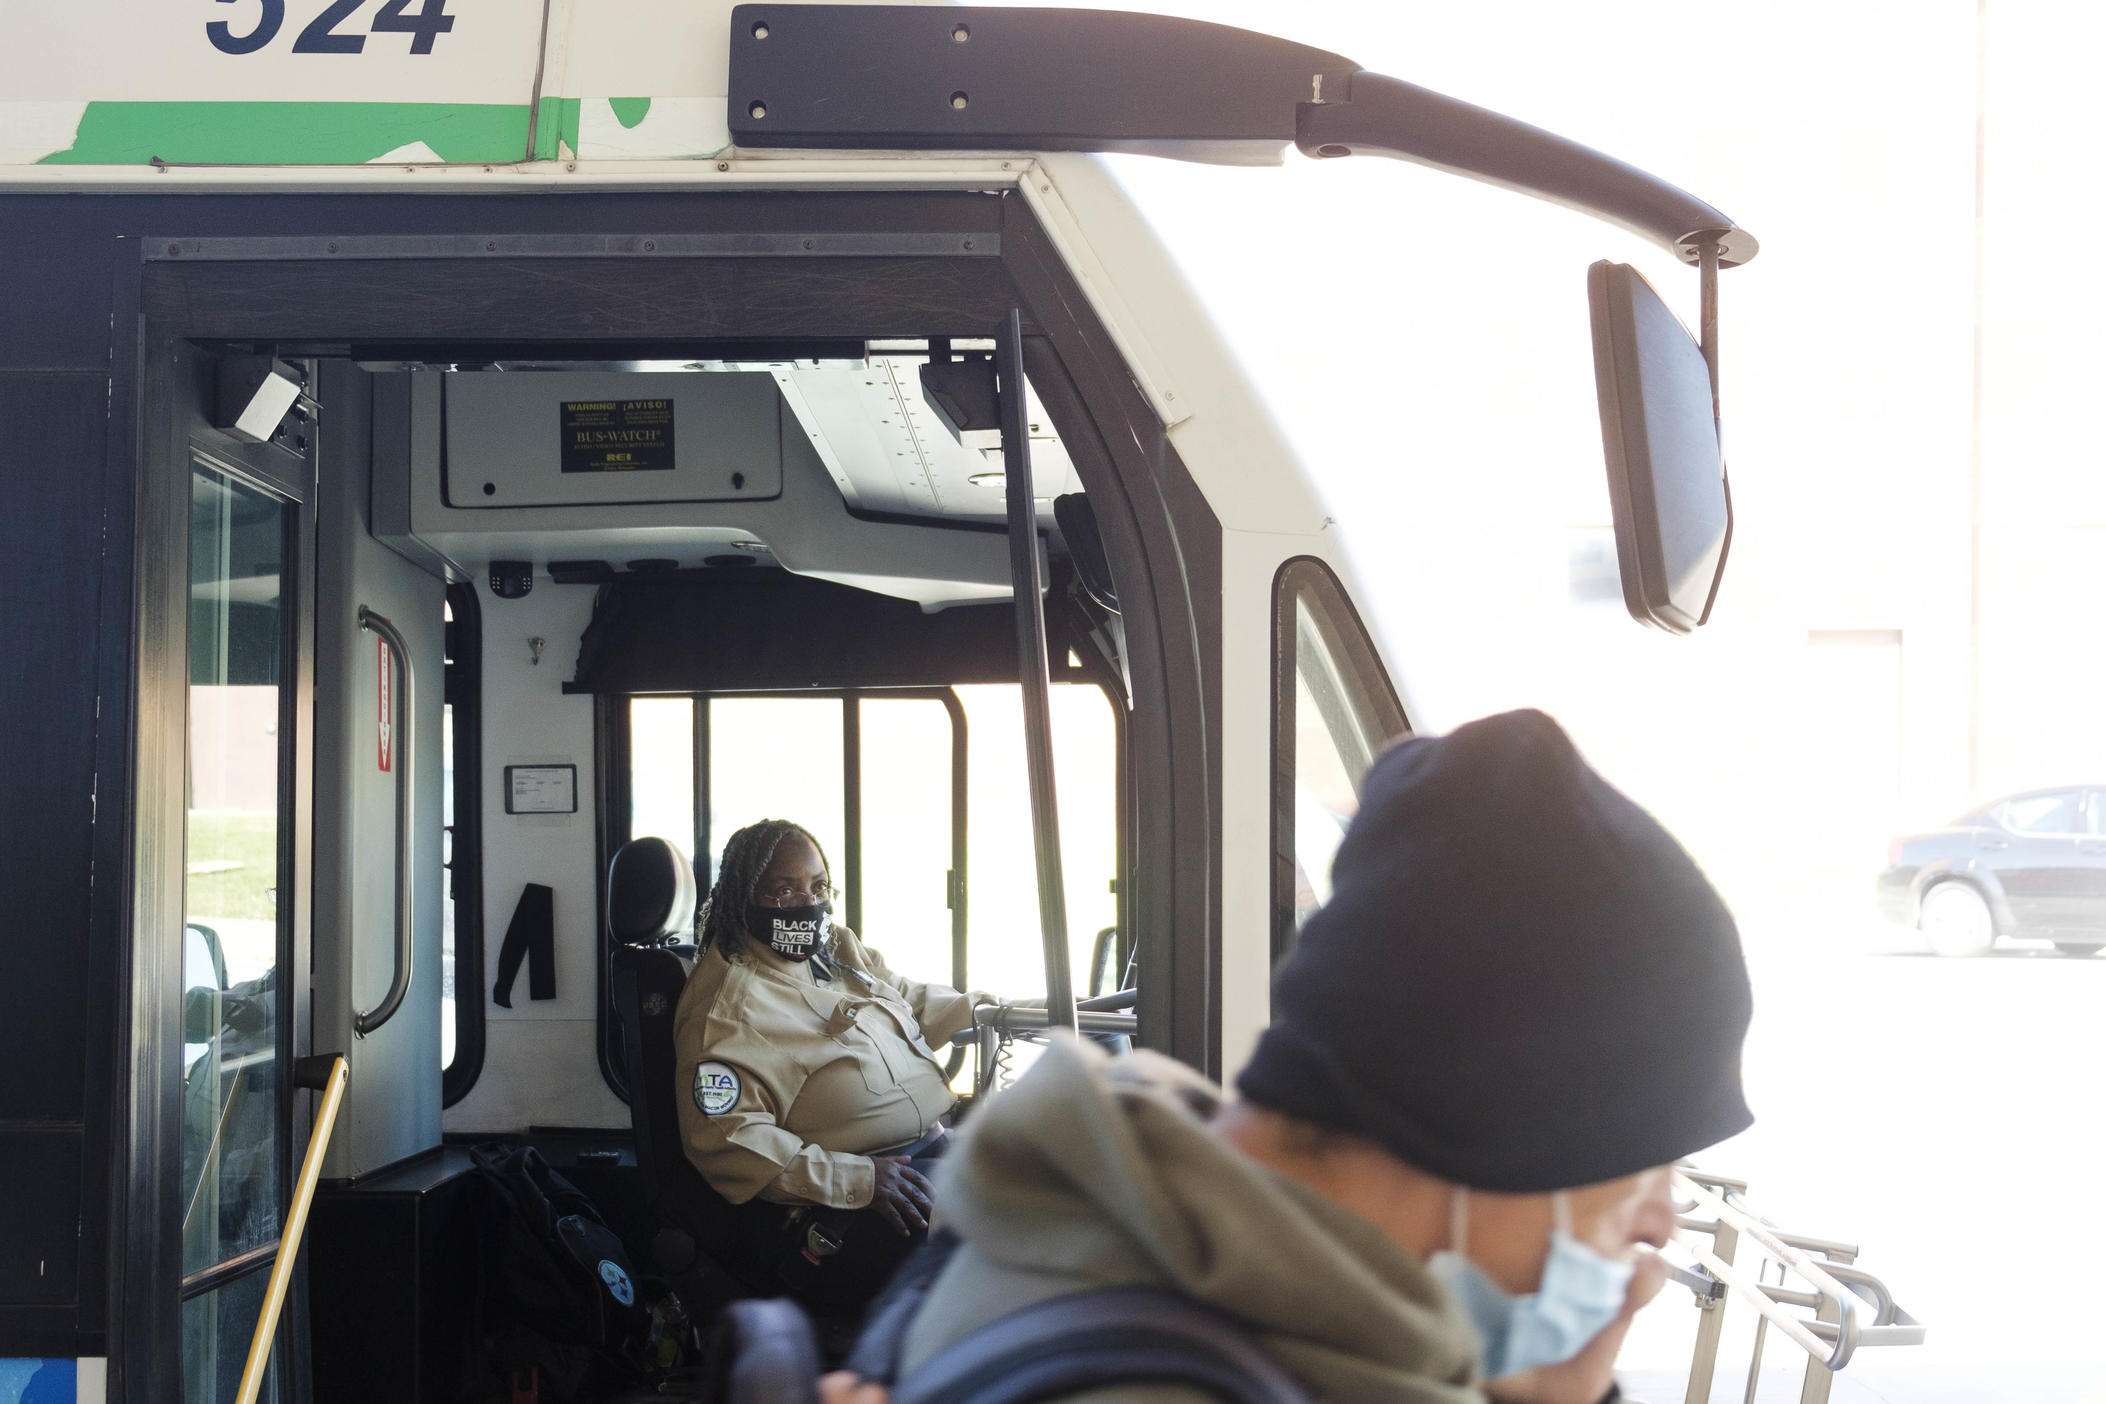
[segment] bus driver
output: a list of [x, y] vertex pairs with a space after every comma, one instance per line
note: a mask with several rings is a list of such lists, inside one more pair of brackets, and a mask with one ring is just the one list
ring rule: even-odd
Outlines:
[[769, 819], [737, 831], [722, 850], [717, 881], [701, 914], [697, 961], [676, 1011], [674, 1037], [681, 1087], [680, 1119], [686, 1155], [715, 1189], [735, 1205], [757, 1200], [784, 1207], [780, 1219], [762, 1215], [765, 1243], [752, 1245], [789, 1292], [816, 1306], [851, 1305], [868, 1298], [926, 1232], [933, 1196], [925, 1170], [945, 1150], [945, 1119], [957, 1103], [935, 1049], [973, 1022], [973, 1007], [994, 997], [906, 979], [833, 919], [830, 870], [816, 838], [794, 822]]

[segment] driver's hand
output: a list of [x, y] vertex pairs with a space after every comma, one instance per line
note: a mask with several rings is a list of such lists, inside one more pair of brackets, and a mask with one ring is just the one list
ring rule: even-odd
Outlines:
[[864, 1382], [859, 1376], [847, 1371], [836, 1371], [820, 1377], [818, 1387], [821, 1404], [888, 1404], [889, 1392], [881, 1385]]
[[1500, 1404], [1597, 1404], [1609, 1394], [1614, 1383], [1612, 1367], [1635, 1314], [1655, 1297], [1668, 1280], [1668, 1264], [1656, 1253], [1640, 1254], [1622, 1311], [1582, 1352], [1569, 1361], [1487, 1381], [1485, 1393]]
[[870, 1207], [878, 1212], [905, 1238], [927, 1229], [933, 1206], [933, 1189], [927, 1178], [912, 1166], [905, 1157], [873, 1157], [876, 1174], [874, 1191]]

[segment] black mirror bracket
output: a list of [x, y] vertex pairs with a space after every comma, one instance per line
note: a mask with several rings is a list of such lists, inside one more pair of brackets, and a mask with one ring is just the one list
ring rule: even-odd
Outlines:
[[1697, 627], [1702, 627], [1711, 617], [1732, 545], [1735, 524], [1728, 467], [1725, 458], [1721, 412], [1718, 322], [1718, 284], [1722, 236], [1717, 230], [1693, 237], [1700, 279], [1699, 346], [1708, 371], [1714, 428], [1719, 443], [1719, 466], [1726, 518], [1717, 571]]
[[1746, 263], [1758, 253], [1754, 237], [1712, 206], [1633, 166], [1520, 121], [1363, 68], [1346, 56], [1235, 27], [1162, 15], [1042, 7], [744, 3], [732, 8], [727, 126], [738, 147], [756, 149], [1141, 152], [1182, 159], [1262, 159], [1287, 140], [1315, 158], [1376, 154], [1415, 162], [1574, 208], [1632, 230], [1696, 264], [1698, 243], [1715, 242], [1723, 268]]
[[1323, 160], [1357, 154], [1379, 155], [1425, 165], [1576, 209], [1620, 226], [1666, 247], [1686, 263], [1699, 264], [1702, 246], [1711, 245], [1722, 268], [1752, 261], [1759, 249], [1756, 238], [1713, 207], [1665, 181], [1593, 149], [1509, 117], [1382, 74], [1362, 70], [1351, 74], [1345, 94], [1326, 96], [1320, 77], [1297, 110], [1295, 143], [1303, 153]]
[[1703, 236], [1696, 249], [1700, 280], [1700, 325], [1699, 346], [1708, 370], [1715, 428], [1721, 426], [1719, 392], [1720, 381], [1718, 342], [1718, 278], [1720, 263], [1720, 243], [1713, 237]]

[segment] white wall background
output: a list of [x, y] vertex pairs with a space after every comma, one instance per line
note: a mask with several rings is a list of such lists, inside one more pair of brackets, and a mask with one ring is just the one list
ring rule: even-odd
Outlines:
[[[483, 735], [484, 987], [458, 990], [458, 999], [483, 1001], [487, 1042], [484, 1073], [463, 1100], [445, 1111], [446, 1131], [520, 1131], [528, 1126], [627, 1127], [629, 1111], [605, 1085], [595, 1051], [597, 885], [594, 804], [593, 698], [562, 693], [562, 684], [574, 676], [577, 643], [591, 613], [596, 586], [560, 586], [541, 576], [525, 600], [499, 600], [477, 579], [483, 631]], [[554, 889], [556, 999], [532, 1001], [525, 964], [510, 989], [511, 1009], [490, 1003], [504, 937], [525, 883], [546, 884]], [[559, 763], [577, 765], [578, 812], [570, 815], [506, 815], [503, 771], [506, 765]], [[529, 640], [547, 641], [537, 666]]]

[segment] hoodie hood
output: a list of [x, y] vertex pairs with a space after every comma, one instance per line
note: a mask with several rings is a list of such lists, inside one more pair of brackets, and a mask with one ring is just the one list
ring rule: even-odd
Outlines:
[[1111, 1061], [1091, 1045], [1058, 1040], [1016, 1085], [993, 1098], [973, 1117], [938, 1176], [937, 1214], [963, 1241], [908, 1334], [902, 1363], [909, 1368], [980, 1326], [1044, 1298], [1105, 1285], [1165, 1285], [1246, 1323], [1261, 1346], [1323, 1400], [1434, 1404], [1480, 1401], [1474, 1336], [1462, 1313], [1417, 1259], [1364, 1219], [1236, 1151], [1207, 1128], [1221, 1096], [1214, 1086], [1174, 1061], [1144, 1052]]

